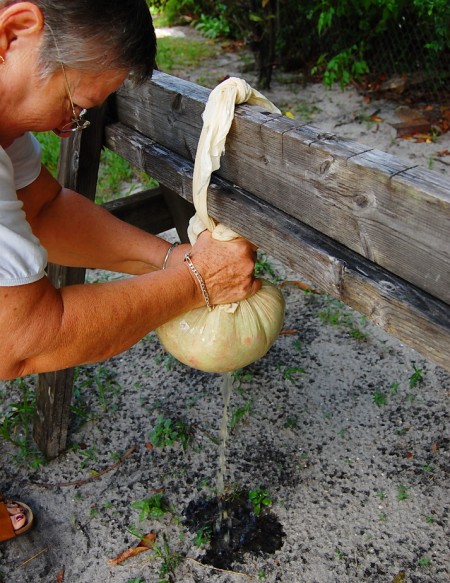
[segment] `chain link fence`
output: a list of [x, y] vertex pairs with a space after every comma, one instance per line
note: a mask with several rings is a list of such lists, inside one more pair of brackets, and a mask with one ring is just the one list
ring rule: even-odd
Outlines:
[[[277, 64], [288, 69], [301, 67], [308, 75], [323, 55], [322, 75], [335, 55], [343, 54], [340, 66], [350, 68], [359, 59], [365, 62], [368, 70], [360, 77], [373, 87], [390, 90], [403, 97], [416, 101], [444, 103], [450, 101], [450, 54], [449, 43], [450, 9], [444, 14], [439, 24], [441, 39], [446, 33], [448, 42], [436, 49], [437, 29], [436, 21], [417, 11], [412, 3], [406, 3], [401, 11], [387, 20], [380, 29], [379, 24], [381, 11], [370, 16], [347, 11], [341, 15], [333, 13], [331, 25], [318, 34], [319, 12], [305, 8], [306, 3], [291, 2], [276, 0], [276, 56]], [[343, 71], [336, 71], [337, 78]]]

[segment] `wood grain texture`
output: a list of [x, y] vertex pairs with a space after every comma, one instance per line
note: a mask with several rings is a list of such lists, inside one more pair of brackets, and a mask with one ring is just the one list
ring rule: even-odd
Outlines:
[[[216, 175], [212, 180], [208, 193], [210, 214], [220, 221], [232, 226], [237, 232], [278, 259], [308, 281], [362, 313], [390, 334], [400, 339], [443, 367], [450, 369], [450, 308], [447, 304], [383, 268], [336, 241], [241, 188], [233, 185]], [[138, 161], [146, 171], [159, 180], [164, 181], [168, 188], [192, 202], [192, 187], [193, 163], [118, 122], [106, 128], [106, 145], [133, 163]]]
[[[319, 231], [380, 266], [450, 304], [450, 184], [437, 173], [413, 167], [407, 162], [396, 157], [320, 130], [304, 123], [261, 111], [257, 108], [244, 105], [237, 108], [218, 175], [250, 192], [262, 200]], [[201, 114], [210, 91], [188, 82], [157, 72], [152, 80], [137, 91], [126, 87], [117, 94], [115, 115], [117, 119], [189, 161], [193, 161], [202, 125]]]
[[[33, 425], [33, 437], [39, 448], [48, 459], [55, 458], [65, 449], [69, 422], [73, 380], [73, 369], [67, 369], [39, 375], [36, 390], [36, 413]], [[65, 186], [74, 189], [90, 199], [94, 199], [95, 195], [103, 133], [104, 107], [87, 113], [92, 124], [86, 131], [73, 134], [69, 139], [62, 141], [58, 172], [59, 181]], [[64, 286], [83, 283], [85, 278], [85, 269], [77, 268], [67, 268], [51, 263], [48, 267], [48, 275], [55, 287], [60, 288]]]

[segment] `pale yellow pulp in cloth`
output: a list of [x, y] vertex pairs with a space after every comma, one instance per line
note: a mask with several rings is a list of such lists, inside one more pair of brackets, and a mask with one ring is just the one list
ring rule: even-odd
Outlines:
[[[268, 351], [280, 332], [284, 315], [284, 300], [279, 288], [264, 280], [261, 290], [248, 299], [237, 303], [217, 306], [210, 312], [206, 307], [193, 310], [161, 326], [157, 331], [160, 340], [167, 350], [180, 361], [194, 368], [209, 372], [227, 372], [241, 368], [262, 357]], [[228, 241], [240, 236], [221, 223], [217, 224], [207, 213], [207, 192], [212, 173], [220, 167], [220, 157], [224, 154], [226, 138], [232, 123], [236, 104], [246, 103], [258, 106], [271, 113], [280, 113], [279, 109], [242, 79], [230, 78], [216, 87], [210, 94], [203, 115], [203, 126], [196, 154], [193, 181], [193, 198], [196, 214], [190, 221], [188, 232], [189, 240], [193, 245], [201, 232], [208, 228], [216, 240]]]

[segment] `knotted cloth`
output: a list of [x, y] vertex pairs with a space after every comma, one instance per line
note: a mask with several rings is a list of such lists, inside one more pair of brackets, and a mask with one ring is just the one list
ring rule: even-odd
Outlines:
[[[183, 363], [206, 372], [227, 372], [241, 368], [264, 356], [280, 332], [284, 315], [284, 299], [279, 289], [268, 281], [263, 280], [261, 289], [248, 299], [237, 303], [216, 306], [212, 313], [205, 308], [195, 309], [170, 321], [157, 329], [159, 339], [167, 350]], [[212, 172], [220, 168], [220, 159], [225, 151], [225, 143], [234, 117], [235, 105], [245, 103], [261, 107], [266, 111], [280, 114], [279, 109], [244, 80], [232, 77], [221, 83], [211, 92], [202, 116], [203, 126], [196, 154], [193, 179], [193, 201], [196, 211], [189, 224], [188, 233], [191, 244], [195, 243], [200, 233], [207, 229], [211, 231], [213, 239], [228, 241], [241, 237], [225, 225], [216, 222], [208, 213], [207, 194]]]

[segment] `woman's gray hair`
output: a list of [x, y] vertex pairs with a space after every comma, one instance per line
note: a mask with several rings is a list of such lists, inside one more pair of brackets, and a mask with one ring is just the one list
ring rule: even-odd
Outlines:
[[[40, 58], [43, 75], [49, 74], [58, 69], [61, 63], [70, 68], [87, 71], [128, 70], [136, 83], [140, 83], [150, 77], [155, 66], [156, 48], [156, 37], [149, 9], [145, 0], [30, 0], [42, 11], [44, 18], [44, 35]], [[15, 4], [21, 0], [0, 0], [0, 8]]]

